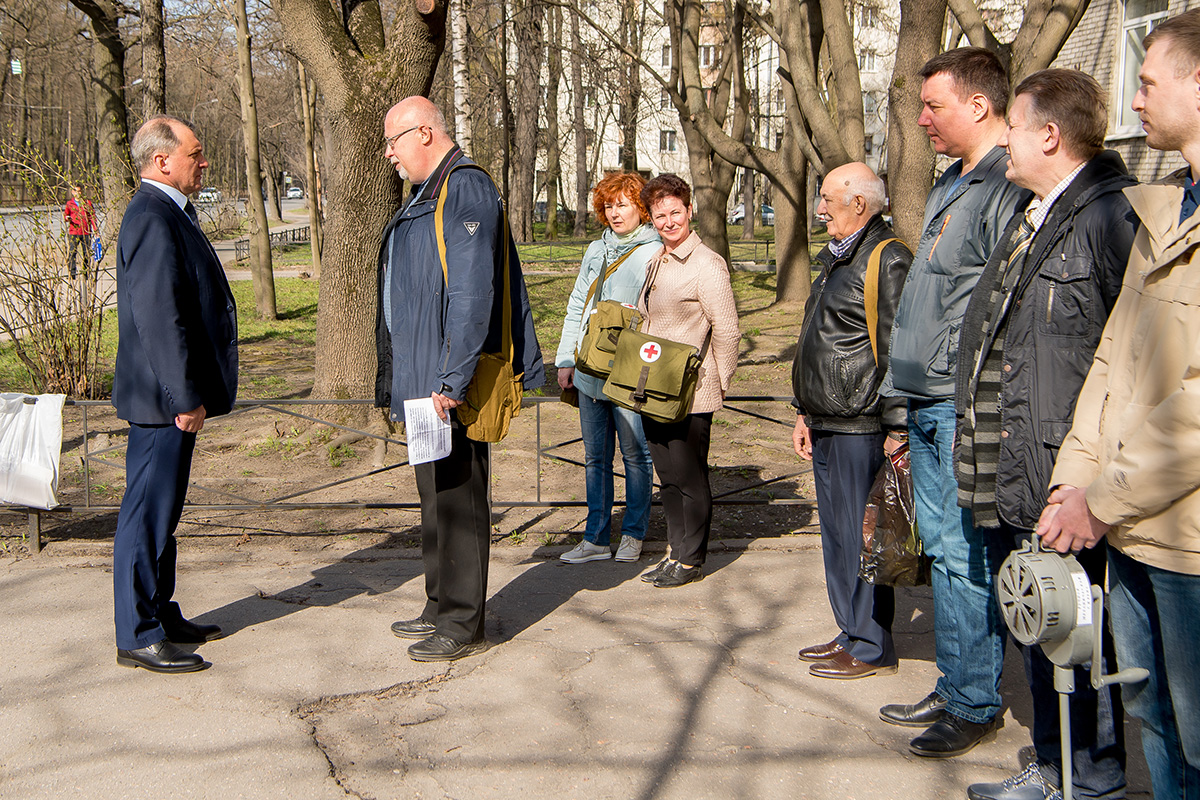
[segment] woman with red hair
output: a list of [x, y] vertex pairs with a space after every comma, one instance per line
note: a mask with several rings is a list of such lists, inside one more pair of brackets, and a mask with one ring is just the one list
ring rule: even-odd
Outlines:
[[[640, 197], [645, 181], [638, 173], [616, 172], [607, 174], [593, 189], [593, 204], [596, 215], [606, 227], [600, 239], [588, 246], [568, 305], [556, 361], [560, 387], [578, 389], [580, 421], [585, 457], [585, 479], [588, 510], [583, 539], [560, 559], [573, 564], [611, 558], [611, 515], [614, 498], [613, 461], [615, 453], [615, 438], [619, 438], [624, 463], [626, 504], [616, 561], [638, 561], [648, 525], [653, 469], [640, 415], [614, 405], [602, 392], [604, 380], [575, 370], [575, 354], [585, 332], [589, 315], [600, 300], [612, 300], [631, 305], [636, 303], [650, 259], [661, 247], [661, 239], [649, 223], [649, 214]], [[599, 292], [594, 289], [603, 270], [604, 279]]]

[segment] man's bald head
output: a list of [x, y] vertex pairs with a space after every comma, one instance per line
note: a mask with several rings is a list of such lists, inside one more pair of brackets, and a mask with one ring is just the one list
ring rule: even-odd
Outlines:
[[448, 133], [444, 116], [432, 102], [421, 96], [411, 96], [394, 105], [386, 114], [384, 124], [385, 154], [402, 178], [417, 183], [424, 182], [455, 144]]
[[864, 163], [853, 162], [835, 168], [829, 172], [822, 183], [817, 213], [826, 223], [830, 235], [837, 240], [846, 238], [865, 226], [871, 217], [883, 210], [886, 199], [886, 191], [882, 180]]

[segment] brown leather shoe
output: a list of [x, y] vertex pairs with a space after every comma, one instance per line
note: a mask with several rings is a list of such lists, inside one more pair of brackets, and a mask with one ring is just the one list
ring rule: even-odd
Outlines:
[[875, 665], [864, 662], [843, 651], [831, 658], [812, 665], [809, 670], [810, 674], [819, 677], [833, 679], [854, 679], [866, 677], [878, 674], [893, 674], [897, 672], [897, 665]]
[[845, 651], [836, 639], [827, 643], [815, 645], [804, 648], [799, 651], [798, 656], [799, 660], [809, 662], [818, 662], [830, 659]]

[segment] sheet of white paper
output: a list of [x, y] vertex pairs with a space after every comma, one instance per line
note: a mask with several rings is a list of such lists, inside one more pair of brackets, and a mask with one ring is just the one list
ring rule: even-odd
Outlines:
[[415, 465], [438, 460], [448, 455], [451, 451], [451, 426], [439, 418], [434, 407], [432, 397], [404, 400], [404, 412], [409, 464]]

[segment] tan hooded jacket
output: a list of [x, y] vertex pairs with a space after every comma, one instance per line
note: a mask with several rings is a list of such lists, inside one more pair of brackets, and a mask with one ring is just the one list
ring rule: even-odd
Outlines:
[[1133, 245], [1121, 293], [1110, 317], [1079, 399], [1071, 431], [1061, 447], [1050, 485], [1085, 486], [1089, 508], [1097, 518], [1116, 527], [1108, 536], [1109, 543], [1139, 562], [1175, 572], [1200, 575], [1200, 251], [1200, 213], [1178, 223], [1186, 169], [1158, 183], [1130, 187], [1124, 190], [1142, 223]]

